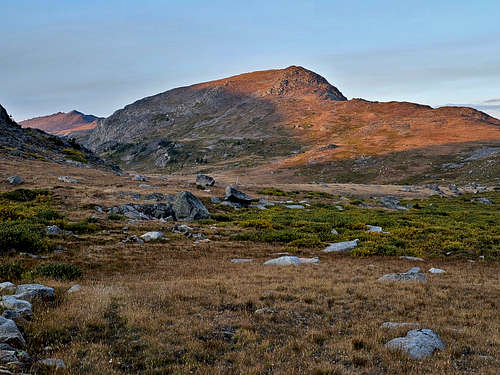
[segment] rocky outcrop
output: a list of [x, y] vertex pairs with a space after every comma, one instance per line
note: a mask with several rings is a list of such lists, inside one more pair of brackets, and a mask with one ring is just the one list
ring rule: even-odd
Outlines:
[[417, 359], [421, 359], [430, 356], [437, 350], [442, 350], [446, 347], [436, 333], [429, 329], [416, 329], [414, 330], [410, 330], [405, 337], [400, 337], [390, 340], [385, 346], [390, 350], [400, 350], [412, 358]]

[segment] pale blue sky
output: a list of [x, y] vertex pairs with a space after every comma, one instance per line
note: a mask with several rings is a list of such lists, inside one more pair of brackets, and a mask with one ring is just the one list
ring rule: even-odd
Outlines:
[[500, 97], [500, 1], [426, 0], [416, 2], [396, 0], [309, 1], [275, 0], [260, 1], [88, 0], [0, 0], [0, 102], [18, 121], [30, 117], [75, 109], [95, 115], [106, 116], [137, 99], [176, 87], [250, 71], [301, 65], [324, 76], [349, 98], [360, 97], [371, 100], [404, 100], [434, 105], [453, 103], [474, 103], [500, 118], [500, 101], [483, 103]]

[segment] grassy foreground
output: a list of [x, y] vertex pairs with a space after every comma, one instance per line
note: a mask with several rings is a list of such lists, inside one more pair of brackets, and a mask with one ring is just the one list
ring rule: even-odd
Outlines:
[[[378, 208], [361, 208], [358, 204], [373, 205], [373, 199], [341, 201], [338, 196], [308, 192], [288, 193], [279, 198], [269, 190], [260, 196], [277, 199], [307, 200], [311, 206], [303, 210], [292, 210], [278, 206], [265, 210], [232, 210], [204, 201], [213, 215], [213, 219], [191, 224], [193, 232], [205, 234], [211, 242], [199, 243], [168, 231], [172, 223], [148, 222], [129, 223], [122, 218], [98, 214], [101, 219], [94, 219], [96, 202], [110, 206], [114, 192], [101, 192], [83, 184], [63, 190], [50, 188], [35, 193], [4, 194], [0, 198], [0, 240], [11, 241], [13, 233], [22, 233], [25, 240], [4, 252], [0, 261], [1, 281], [39, 282], [56, 287], [57, 299], [51, 304], [35, 306], [35, 318], [25, 325], [29, 353], [35, 358], [57, 357], [65, 360], [71, 374], [408, 374], [497, 374], [500, 367], [500, 319], [498, 312], [500, 297], [499, 246], [499, 193], [486, 193], [496, 204], [486, 205], [471, 201], [471, 196], [403, 201], [414, 205], [409, 211], [391, 211]], [[433, 329], [446, 344], [446, 349], [420, 361], [387, 351], [383, 345], [390, 339], [407, 334], [405, 329], [389, 331], [378, 328], [385, 321], [420, 323], [423, 328]], [[388, 272], [403, 272], [416, 265], [425, 270], [435, 266], [447, 270], [443, 275], [427, 275], [427, 284], [396, 284], [376, 282], [377, 278]], [[262, 262], [283, 251], [304, 256], [319, 256], [321, 264], [279, 268], [262, 266]], [[360, 238], [360, 246], [349, 255], [320, 254], [326, 243], [354, 238]], [[127, 235], [142, 234], [149, 230], [164, 230], [169, 241], [141, 244], [119, 244]], [[43, 228], [54, 223], [78, 236], [46, 237]], [[389, 234], [366, 233], [366, 224], [382, 226]], [[400, 259], [395, 255], [415, 255], [424, 257], [426, 261], [417, 263]], [[64, 292], [75, 283], [84, 285], [82, 292], [69, 295]], [[252, 257], [253, 263], [233, 264], [231, 258]], [[19, 255], [21, 251], [37, 253], [48, 258], [38, 259]], [[332, 228], [338, 229], [339, 235], [330, 234]], [[345, 209], [340, 213], [335, 206], [340, 204]]]

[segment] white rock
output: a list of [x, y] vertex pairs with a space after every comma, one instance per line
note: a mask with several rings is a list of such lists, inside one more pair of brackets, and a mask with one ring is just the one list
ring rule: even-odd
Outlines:
[[344, 209], [342, 206], [338, 205], [336, 206], [335, 206], [338, 211], [343, 211]]
[[438, 274], [445, 273], [445, 270], [437, 268], [431, 268], [427, 271], [430, 273], [434, 274]]
[[304, 206], [303, 205], [293, 204], [289, 204], [285, 205], [286, 208], [291, 209], [304, 209]]
[[368, 225], [366, 225], [367, 229], [366, 232], [371, 232], [378, 233], [382, 232], [382, 227], [378, 226]]
[[16, 287], [16, 285], [10, 282], [2, 282], [4, 283], [0, 283], [0, 294], [13, 293], [15, 293]]
[[163, 238], [164, 235], [163, 232], [155, 231], [151, 231], [153, 232], [148, 232], [140, 236], [143, 241], [147, 242], [154, 240], [157, 240]]
[[406, 272], [409, 274], [418, 273], [420, 272], [420, 268], [418, 267], [413, 267], [408, 271]]
[[402, 351], [412, 358], [419, 359], [432, 355], [435, 350], [441, 350], [445, 348], [444, 344], [438, 336], [431, 329], [416, 329], [414, 330], [410, 330], [405, 337], [401, 337], [390, 340], [386, 345], [388, 349], [393, 351], [398, 350]]
[[299, 258], [300, 263], [303, 264], [319, 264], [320, 262], [317, 256], [312, 258]]
[[359, 241], [359, 239], [354, 239], [356, 240], [333, 243], [329, 245], [329, 246], [322, 250], [321, 251], [325, 253], [336, 252], [345, 252], [350, 250], [356, 248]]
[[338, 235], [338, 234], [337, 230], [333, 229], [331, 230], [331, 234]]

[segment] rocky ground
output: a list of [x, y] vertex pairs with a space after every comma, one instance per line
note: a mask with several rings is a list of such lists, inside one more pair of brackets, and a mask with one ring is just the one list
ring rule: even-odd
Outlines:
[[[497, 374], [500, 367], [499, 271], [500, 243], [498, 203], [500, 196], [494, 184], [442, 185], [278, 184], [220, 174], [209, 177], [126, 174], [120, 176], [106, 170], [80, 167], [71, 164], [3, 159], [0, 165], [0, 240], [2, 256], [0, 268], [1, 286], [3, 319], [0, 323], [1, 373], [146, 374], [181, 373], [369, 374], [468, 373]], [[26, 296], [26, 288], [45, 292]]]

